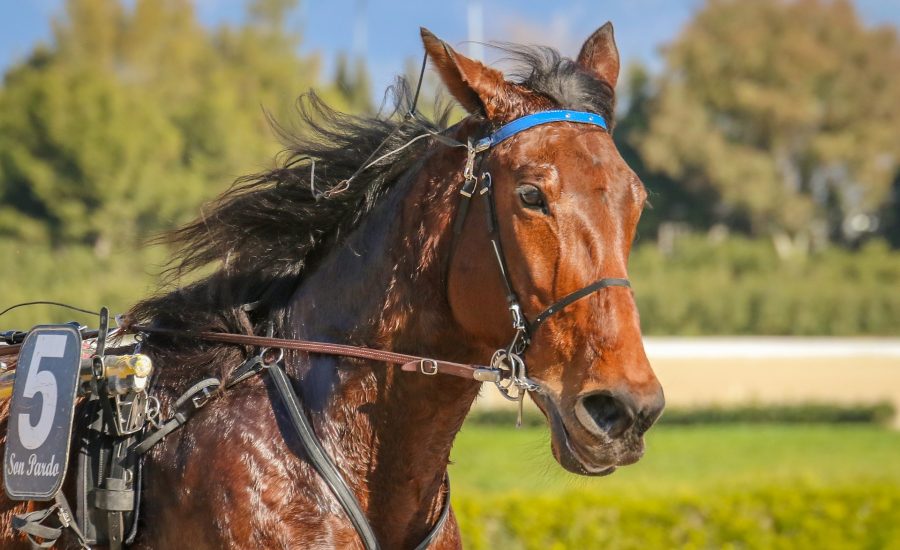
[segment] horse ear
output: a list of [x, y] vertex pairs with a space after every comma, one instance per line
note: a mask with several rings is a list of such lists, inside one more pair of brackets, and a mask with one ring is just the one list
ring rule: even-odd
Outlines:
[[435, 65], [443, 82], [457, 101], [471, 114], [479, 113], [486, 115], [488, 119], [493, 120], [502, 116], [498, 106], [511, 102], [497, 99], [513, 94], [512, 86], [507, 82], [500, 71], [487, 67], [478, 61], [466, 57], [456, 52], [446, 43], [438, 38], [423, 26], [420, 30], [423, 43], [428, 56]]
[[607, 22], [591, 35], [582, 46], [577, 62], [580, 67], [607, 83], [614, 89], [618, 78], [620, 66], [619, 55], [614, 38], [613, 26], [611, 22]]

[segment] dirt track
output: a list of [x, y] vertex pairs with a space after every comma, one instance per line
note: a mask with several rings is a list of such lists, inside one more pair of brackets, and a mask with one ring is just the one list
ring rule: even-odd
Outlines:
[[[751, 338], [729, 339], [649, 339], [645, 342], [647, 351], [654, 369], [664, 386], [668, 403], [677, 406], [762, 402], [788, 403], [805, 401], [859, 403], [891, 400], [900, 411], [900, 340]], [[489, 388], [484, 388], [480, 406], [504, 406], [504, 402]], [[900, 428], [900, 414], [894, 422]]]

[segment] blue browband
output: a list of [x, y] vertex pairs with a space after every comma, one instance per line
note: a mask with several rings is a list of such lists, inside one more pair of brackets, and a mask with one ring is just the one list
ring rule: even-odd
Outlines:
[[536, 126], [556, 122], [569, 122], [587, 124], [598, 126], [608, 131], [607, 124], [603, 116], [593, 113], [570, 110], [550, 110], [524, 116], [506, 124], [490, 135], [478, 141], [475, 147], [475, 151], [483, 151], [494, 146], [518, 133]]

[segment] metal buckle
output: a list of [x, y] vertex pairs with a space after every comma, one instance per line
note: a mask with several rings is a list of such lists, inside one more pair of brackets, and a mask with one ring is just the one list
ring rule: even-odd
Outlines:
[[205, 406], [212, 397], [212, 393], [209, 389], [209, 387], [204, 387], [201, 392], [195, 395], [190, 399], [195, 409], [199, 409]]
[[481, 181], [482, 179], [483, 185], [480, 194], [483, 195], [491, 191], [492, 183], [492, 177], [490, 172], [483, 172], [481, 176]]
[[160, 411], [161, 407], [158, 398], [155, 396], [149, 396], [145, 415], [148, 422], [157, 429], [161, 429], [160, 416]]
[[460, 190], [460, 194], [464, 197], [471, 198], [477, 189], [478, 185], [478, 179], [473, 177], [465, 180], [464, 184]]
[[[424, 358], [419, 361], [419, 369], [421, 373], [427, 375], [432, 376], [438, 374], [438, 365], [436, 360]], [[426, 369], [426, 364], [430, 365], [430, 369]]]

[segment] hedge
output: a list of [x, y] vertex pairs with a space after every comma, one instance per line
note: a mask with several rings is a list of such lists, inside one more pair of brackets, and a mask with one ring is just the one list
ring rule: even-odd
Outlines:
[[670, 253], [664, 253], [653, 242], [636, 247], [628, 264], [645, 334], [656, 335], [900, 335], [900, 254], [880, 241], [872, 241], [858, 251], [834, 248], [806, 256], [780, 259], [771, 243], [763, 240], [750, 240], [733, 237], [719, 242], [698, 236], [686, 236], [678, 239]]
[[[877, 240], [857, 251], [833, 248], [816, 254], [784, 260], [779, 258], [770, 242], [737, 238], [715, 241], [699, 236], [682, 236], [667, 254], [652, 242], [636, 245], [628, 266], [645, 334], [680, 335], [718, 334], [815, 335], [900, 335], [900, 254]], [[45, 245], [24, 245], [0, 238], [0, 309], [17, 302], [42, 299], [63, 301], [93, 309], [106, 304], [115, 312], [121, 312], [154, 288], [155, 276], [168, 253], [161, 248], [114, 251], [112, 256], [98, 259], [88, 247], [53, 248]], [[0, 319], [0, 328], [27, 328], [38, 323], [73, 320], [95, 323], [95, 319], [46, 306], [13, 311]]]
[[[667, 407], [659, 421], [659, 425], [681, 425], [735, 423], [808, 424], [816, 423], [833, 424], [867, 424], [888, 425], [895, 416], [895, 406], [891, 403], [886, 401], [869, 404], [840, 404], [818, 403], [783, 404], [756, 404], [684, 408], [674, 407]], [[517, 411], [509, 408], [477, 409], [469, 417], [467, 422], [482, 425], [497, 425], [507, 427], [515, 424]], [[528, 408], [523, 415], [523, 426], [542, 426], [546, 424], [544, 416], [534, 408]]]
[[591, 492], [575, 490], [553, 496], [506, 495], [498, 497], [459, 494], [454, 500], [454, 509], [460, 524], [465, 549], [473, 550], [502, 548], [509, 550], [578, 548], [653, 549], [758, 548], [762, 549], [795, 548], [900, 548], [900, 488], [895, 484], [870, 484], [845, 487], [759, 487], [747, 492], [717, 493], [664, 497], [615, 499]]

